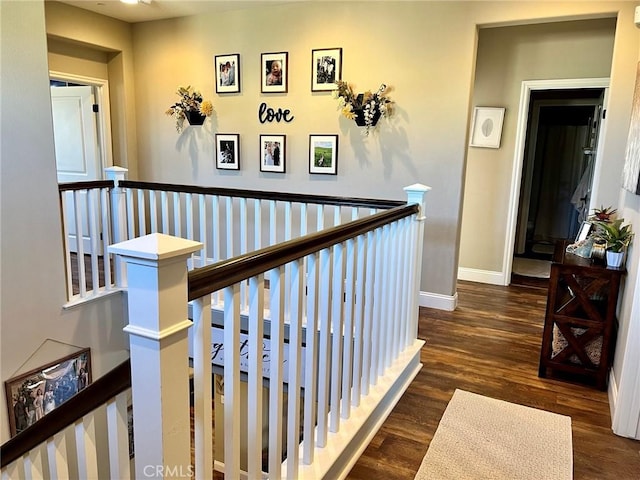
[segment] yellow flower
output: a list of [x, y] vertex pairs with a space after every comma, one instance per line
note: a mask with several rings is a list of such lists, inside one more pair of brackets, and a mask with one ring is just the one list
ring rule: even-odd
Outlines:
[[351, 120], [356, 118], [356, 117], [355, 113], [353, 113], [351, 105], [346, 105], [342, 110], [342, 115], [346, 118]]
[[200, 108], [200, 113], [203, 115], [207, 116], [211, 116], [213, 112], [213, 106], [211, 102], [207, 100], [206, 100], [201, 103]]

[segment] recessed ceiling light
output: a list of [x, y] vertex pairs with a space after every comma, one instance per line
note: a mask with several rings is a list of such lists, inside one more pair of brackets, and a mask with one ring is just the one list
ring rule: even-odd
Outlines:
[[119, 0], [123, 3], [128, 4], [135, 4], [139, 3], [138, 0]]

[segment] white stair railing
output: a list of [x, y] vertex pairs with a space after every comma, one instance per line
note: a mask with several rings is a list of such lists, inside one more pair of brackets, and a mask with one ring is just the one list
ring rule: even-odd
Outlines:
[[[194, 335], [193, 359], [195, 403], [195, 478], [211, 478], [213, 468], [223, 469], [232, 479], [244, 473], [251, 478], [339, 478], [345, 475], [421, 367], [418, 356], [423, 342], [416, 339], [417, 291], [418, 274], [412, 266], [422, 245], [423, 200], [272, 247], [190, 272], [187, 296], [193, 303]], [[155, 233], [109, 247], [127, 259], [129, 274], [130, 333], [132, 337], [132, 384], [135, 410], [136, 387], [149, 396], [149, 375], [160, 378], [172, 395], [188, 385], [187, 358], [180, 359], [188, 343], [184, 335], [187, 304], [177, 301], [186, 291], [186, 264], [173, 261], [178, 257], [186, 258], [203, 247], [200, 243]], [[187, 453], [173, 456], [169, 465], [157, 451], [158, 428], [171, 437], [189, 425], [179, 409], [169, 412], [156, 397], [144, 403], [144, 417], [154, 422], [135, 423], [136, 445], [156, 451], [152, 461], [170, 467], [191, 466]], [[158, 357], [169, 356], [164, 368], [148, 356], [138, 365], [134, 353], [138, 341], [153, 345]], [[224, 438], [212, 451], [211, 402], [224, 411], [216, 428], [224, 428]], [[222, 321], [211, 326], [210, 297], [222, 291]], [[221, 329], [223, 360], [220, 364], [211, 363], [215, 331]], [[224, 391], [212, 395], [211, 376], [223, 375]], [[166, 287], [149, 301], [148, 288], [155, 283]], [[247, 309], [241, 303], [241, 291], [247, 285]], [[422, 196], [427, 187], [412, 186]], [[171, 418], [167, 428], [158, 418]], [[160, 306], [166, 306], [169, 312], [160, 313]], [[171, 282], [161, 272], [171, 273]], [[152, 391], [163, 392], [157, 384]]]

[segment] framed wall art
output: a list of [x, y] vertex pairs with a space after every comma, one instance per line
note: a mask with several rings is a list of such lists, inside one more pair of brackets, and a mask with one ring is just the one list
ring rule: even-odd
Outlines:
[[228, 170], [240, 170], [239, 144], [239, 134], [216, 134], [216, 168]]
[[473, 147], [499, 148], [500, 144], [505, 108], [495, 107], [475, 107], [472, 122], [470, 142], [469, 145]]
[[281, 52], [279, 53], [265, 53], [261, 54], [261, 89], [262, 93], [280, 93], [287, 92], [288, 80], [288, 52]]
[[214, 57], [214, 61], [216, 80], [216, 93], [235, 93], [240, 92], [240, 54], [227, 54], [225, 55], [218, 55]]
[[322, 174], [337, 175], [338, 147], [338, 135], [315, 135], [311, 134], [309, 138], [309, 174]]
[[285, 173], [286, 169], [286, 135], [260, 135], [260, 171], [265, 172]]
[[10, 433], [12, 437], [31, 426], [92, 382], [91, 373], [90, 349], [87, 348], [5, 381], [5, 387], [8, 411]]
[[625, 156], [625, 161], [623, 169], [622, 184], [623, 188], [640, 196], [640, 62], [638, 63], [635, 87], [633, 98], [632, 110]]
[[316, 49], [312, 50], [312, 68], [311, 91], [330, 91], [337, 88], [336, 82], [342, 78], [342, 48], [332, 48], [328, 49]]

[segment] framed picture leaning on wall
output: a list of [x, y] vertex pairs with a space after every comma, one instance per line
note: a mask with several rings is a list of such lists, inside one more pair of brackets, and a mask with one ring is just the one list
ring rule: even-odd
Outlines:
[[342, 79], [342, 48], [332, 48], [328, 49], [316, 49], [312, 50], [312, 68], [311, 91], [331, 91], [337, 88], [336, 81]]
[[265, 53], [261, 54], [261, 93], [283, 93], [287, 92], [288, 82], [288, 52], [281, 52], [279, 53]]
[[260, 135], [260, 171], [265, 172], [285, 173], [286, 169], [286, 135]]
[[235, 93], [240, 92], [240, 54], [227, 54], [225, 55], [218, 55], [214, 57], [214, 62], [216, 81], [216, 93]]
[[33, 425], [51, 411], [59, 406], [81, 390], [88, 386], [92, 381], [91, 374], [90, 349], [86, 348], [67, 356], [5, 381], [5, 387], [8, 411], [10, 433], [12, 437], [29, 427]]

